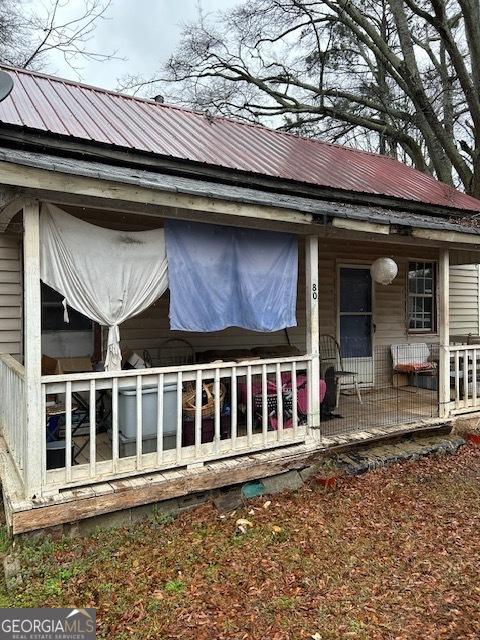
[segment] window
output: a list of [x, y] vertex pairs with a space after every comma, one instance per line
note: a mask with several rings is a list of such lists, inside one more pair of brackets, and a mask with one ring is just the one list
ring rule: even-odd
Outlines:
[[408, 272], [408, 331], [414, 333], [432, 333], [436, 331], [436, 266], [434, 262], [410, 262]]
[[41, 286], [42, 330], [47, 331], [92, 331], [92, 321], [85, 316], [68, 306], [69, 323], [64, 322], [64, 317], [63, 296], [59, 293], [42, 282]]

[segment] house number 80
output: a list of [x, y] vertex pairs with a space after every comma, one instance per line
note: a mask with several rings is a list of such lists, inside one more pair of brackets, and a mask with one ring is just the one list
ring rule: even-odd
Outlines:
[[318, 285], [314, 284], [312, 286], [312, 296], [313, 300], [316, 300], [317, 298], [317, 286]]

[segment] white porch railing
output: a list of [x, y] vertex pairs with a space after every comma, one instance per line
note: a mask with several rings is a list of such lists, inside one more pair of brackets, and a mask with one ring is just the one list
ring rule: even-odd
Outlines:
[[0, 354], [0, 425], [2, 433], [20, 477], [23, 482], [23, 473], [24, 467], [26, 440], [25, 384], [25, 368], [13, 356], [6, 354]]
[[448, 347], [450, 368], [450, 398], [449, 409], [452, 414], [466, 413], [480, 410], [480, 387], [479, 383], [480, 367], [480, 345], [451, 345]]
[[[42, 450], [43, 485], [47, 490], [87, 484], [146, 473], [169, 468], [195, 466], [206, 462], [304, 441], [308, 430], [307, 417], [311, 412], [311, 398], [309, 384], [311, 376], [311, 356], [257, 360], [237, 363], [224, 362], [150, 369], [48, 376], [42, 376], [43, 416], [47, 416], [48, 399], [54, 398], [64, 404], [64, 432], [60, 436], [65, 442], [65, 464], [61, 468], [47, 469], [47, 443]], [[105, 433], [99, 434], [97, 429], [98, 413], [96, 407], [103, 395], [110, 413], [108, 440]], [[204, 437], [205, 419], [202, 415], [206, 383], [213, 394], [213, 411], [208, 419], [211, 430], [209, 437]], [[81, 437], [76, 434], [80, 404], [88, 415]], [[305, 416], [298, 411], [298, 393], [305, 393], [308, 407]], [[82, 462], [76, 459], [75, 445], [82, 439], [86, 443]], [[103, 446], [108, 445], [108, 459], [99, 459], [99, 438], [103, 438]], [[187, 388], [192, 398], [191, 410], [187, 413], [182, 405]], [[228, 389], [227, 400], [230, 410], [225, 416], [220, 395]], [[123, 432], [127, 413], [131, 413], [129, 439]], [[174, 393], [172, 418], [172, 400], [168, 400], [170, 411], [166, 408], [167, 394]], [[156, 414], [152, 431], [152, 400]], [[269, 414], [272, 401], [275, 406], [275, 417]], [[44, 434], [49, 425], [44, 417]], [[145, 438], [145, 427], [149, 428], [149, 437]], [[288, 415], [283, 414], [288, 405]]]

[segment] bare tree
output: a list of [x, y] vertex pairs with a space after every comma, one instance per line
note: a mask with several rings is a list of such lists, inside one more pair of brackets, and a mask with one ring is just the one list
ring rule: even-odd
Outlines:
[[211, 16], [200, 14], [197, 22], [185, 26], [179, 48], [159, 74], [152, 78], [128, 78], [130, 89], [159, 84], [156, 88], [175, 100], [213, 112], [269, 123], [280, 128], [393, 155], [449, 184], [458, 184], [467, 192], [480, 198], [480, 16], [478, 0], [251, 0], [229, 11]]
[[80, 65], [85, 59], [103, 61], [115, 57], [114, 53], [107, 53], [96, 51], [90, 48], [90, 42], [99, 21], [106, 19], [111, 0], [86, 0], [73, 4], [66, 0], [49, 0], [36, 8], [24, 0], [0, 0], [0, 62], [19, 67], [39, 69], [49, 65], [53, 53], [61, 54], [68, 65], [79, 75]]

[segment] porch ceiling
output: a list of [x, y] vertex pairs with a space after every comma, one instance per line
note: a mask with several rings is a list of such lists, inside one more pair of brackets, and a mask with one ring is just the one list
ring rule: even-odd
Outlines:
[[[325, 226], [377, 235], [377, 240], [396, 237], [398, 241], [409, 236], [420, 240], [468, 245], [471, 250], [480, 242], [480, 229], [454, 223], [447, 217], [433, 216], [370, 206], [354, 205], [275, 193], [254, 189], [130, 168], [18, 150], [0, 148], [0, 184], [23, 189], [30, 197], [49, 198], [81, 198], [77, 202], [92, 206], [115, 202], [121, 207], [121, 203], [134, 203], [146, 213], [149, 206], [157, 208], [153, 215], [158, 215], [180, 217], [178, 211], [200, 212], [220, 216], [230, 215], [248, 218], [252, 221], [264, 220], [302, 227], [302, 233], [312, 233], [312, 224]], [[13, 215], [11, 205], [0, 213], [0, 231], [5, 228], [6, 218]], [[164, 207], [163, 213], [157, 207]]]

